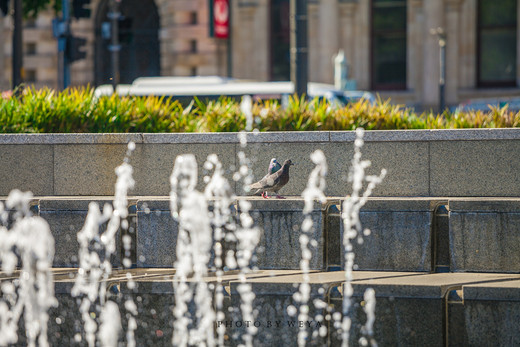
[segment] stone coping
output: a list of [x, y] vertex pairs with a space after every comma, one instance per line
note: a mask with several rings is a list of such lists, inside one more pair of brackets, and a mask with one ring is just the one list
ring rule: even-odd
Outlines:
[[[374, 288], [378, 296], [397, 297], [443, 298], [449, 290], [466, 288], [472, 285], [484, 287], [503, 288], [504, 286], [511, 288], [520, 281], [520, 275], [511, 274], [481, 273], [431, 273], [380, 271], [352, 271], [352, 284], [357, 294], [363, 293], [368, 288]], [[303, 274], [289, 274], [263, 278], [248, 278], [247, 282], [251, 284], [255, 293], [260, 294], [279, 294], [290, 295], [299, 289], [295, 285], [303, 282]], [[309, 274], [309, 285], [331, 287], [337, 286], [340, 291], [344, 292], [345, 271], [335, 272], [317, 272]], [[236, 293], [236, 282], [231, 282], [231, 293]]]
[[[165, 144], [180, 143], [185, 144], [230, 143], [239, 144], [239, 133], [84, 133], [80, 134], [62, 133], [46, 133], [44, 134], [0, 134], [0, 144], [47, 144], [51, 145], [66, 144], [125, 144], [132, 141], [138, 144]], [[448, 141], [520, 140], [520, 128], [503, 128], [501, 129], [456, 129], [422, 130], [379, 130], [365, 131], [364, 142], [401, 142]], [[339, 142], [353, 142], [356, 136], [354, 131], [293, 131], [289, 132], [258, 132], [246, 133], [247, 143], [278, 143], [282, 142], [289, 143], [316, 143]]]
[[[291, 295], [298, 290], [298, 284], [304, 283], [304, 275], [295, 273], [269, 277], [267, 278], [248, 278], [247, 283], [251, 285], [253, 290], [256, 294], [267, 295]], [[345, 271], [334, 271], [332, 272], [314, 272], [308, 274], [308, 284], [310, 285], [312, 294], [316, 294], [320, 292], [320, 288], [326, 288], [327, 293], [331, 288], [340, 286], [346, 281], [345, 276]], [[376, 279], [391, 278], [395, 279], [396, 277], [417, 275], [422, 274], [417, 272], [400, 272], [378, 271], [352, 271], [353, 282]], [[238, 288], [239, 282], [235, 281], [230, 283], [231, 290], [231, 294], [238, 294]]]
[[435, 273], [431, 274], [423, 274], [412, 276], [390, 277], [379, 279], [375, 278], [366, 280], [354, 281], [353, 284], [354, 290], [359, 293], [363, 293], [368, 288], [374, 288], [378, 296], [389, 297], [411, 297], [434, 298], [441, 298], [445, 296], [448, 291], [462, 289], [464, 286], [481, 283], [489, 283], [499, 281], [520, 280], [520, 275], [513, 274], [493, 273]]
[[520, 301], [520, 280], [506, 280], [502, 281], [480, 283], [463, 286], [463, 296], [464, 300], [497, 300]]
[[520, 199], [480, 199], [476, 200], [472, 199], [465, 199], [451, 200], [450, 198], [449, 207], [450, 212], [463, 212], [477, 213], [475, 212], [484, 213], [486, 212], [491, 213], [520, 213]]
[[[520, 275], [493, 273], [444, 273], [426, 274], [414, 272], [372, 271], [353, 271], [353, 285], [356, 292], [361, 294], [367, 288], [374, 288], [379, 296], [404, 297], [443, 298], [448, 291], [463, 289], [464, 300], [519, 300], [520, 286]], [[291, 295], [298, 290], [297, 284], [304, 282], [301, 270], [257, 270], [246, 275], [246, 282], [253, 286], [253, 290], [258, 294], [269, 295], [277, 294]], [[115, 269], [106, 283], [124, 283], [128, 281], [127, 273], [131, 274], [134, 281], [139, 283], [141, 291], [162, 293], [170, 291], [175, 272], [173, 268], [138, 268], [134, 269]], [[309, 284], [316, 289], [320, 287], [336, 287], [343, 292], [342, 285], [345, 281], [345, 271], [330, 272], [310, 271], [309, 276]], [[57, 293], [68, 293], [73, 285], [78, 269], [74, 268], [51, 268], [57, 288]], [[237, 294], [237, 287], [239, 278], [238, 271], [232, 271], [223, 274], [221, 281], [222, 285], [231, 287], [226, 289], [231, 294]], [[0, 272], [0, 279], [5, 280], [19, 278], [19, 270], [11, 275]], [[203, 278], [206, 283], [216, 283], [217, 279], [214, 272]]]
[[[443, 196], [439, 197], [407, 196], [369, 196], [368, 201], [375, 202], [392, 201], [399, 202], [414, 201], [418, 203], [423, 203], [429, 201], [456, 202], [468, 202], [468, 203], [481, 201], [496, 202], [509, 202], [520, 201], [520, 197], [453, 197]], [[82, 196], [68, 195], [37, 195], [32, 197], [33, 200], [53, 200], [68, 201], [83, 200], [94, 201], [98, 200], [102, 201], [109, 200], [113, 200], [114, 196], [96, 195], [86, 195]], [[260, 196], [250, 196], [240, 195], [235, 197], [238, 199], [268, 201], [305, 201], [301, 196], [288, 196], [284, 199], [277, 199], [275, 198], [265, 199]], [[167, 201], [171, 198], [167, 195], [127, 195], [128, 200], [149, 201]], [[338, 203], [346, 198], [343, 196], [327, 196], [327, 203]], [[0, 201], [6, 200], [8, 196], [2, 195]]]
[[[439, 204], [447, 204], [452, 212], [458, 211], [499, 212], [520, 212], [520, 197], [404, 197], [369, 197], [362, 211], [377, 211], [386, 209], [408, 211], [426, 211], [435, 209]], [[34, 196], [31, 200], [32, 205], [39, 205], [45, 209], [86, 209], [91, 201], [101, 205], [113, 202], [114, 196], [105, 196], [93, 195], [91, 196]], [[256, 202], [255, 207], [283, 208], [285, 204], [304, 204], [304, 199], [299, 196], [288, 196], [284, 199], [264, 199], [258, 196], [235, 196], [234, 204], [239, 200], [246, 200]], [[128, 205], [137, 205], [139, 209], [148, 207], [169, 209], [170, 196], [127, 195]], [[331, 205], [340, 205], [346, 197], [329, 196], [321, 206], [325, 208]], [[7, 196], [0, 196], [0, 202], [6, 202]], [[315, 206], [320, 204], [315, 200]]]

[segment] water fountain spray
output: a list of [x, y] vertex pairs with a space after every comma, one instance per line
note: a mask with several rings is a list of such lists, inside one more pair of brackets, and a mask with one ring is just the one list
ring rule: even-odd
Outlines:
[[[78, 241], [80, 245], [78, 274], [71, 292], [72, 296], [81, 298], [80, 311], [84, 324], [85, 338], [90, 347], [94, 347], [96, 343], [96, 333], [99, 332], [99, 338], [103, 346], [116, 346], [118, 333], [121, 329], [119, 310], [115, 303], [107, 301], [106, 284], [112, 272], [111, 258], [116, 252], [116, 234], [120, 227], [124, 229], [128, 229], [128, 200], [127, 196], [128, 190], [133, 188], [135, 183], [132, 177], [133, 170], [129, 162], [129, 157], [136, 145], [131, 141], [128, 146], [128, 152], [123, 164], [117, 167], [115, 171], [117, 176], [113, 206], [106, 204], [101, 212], [97, 203], [91, 202], [84, 227], [77, 233]], [[114, 316], [117, 311], [117, 319], [101, 319], [102, 326], [98, 329], [98, 325], [94, 316], [107, 317]], [[127, 336], [132, 337], [136, 325], [130, 317], [129, 322], [129, 332]], [[100, 226], [108, 222], [105, 232], [100, 234]], [[116, 335], [115, 339], [105, 335]], [[133, 305], [125, 303], [125, 308]], [[99, 309], [95, 307], [99, 301]], [[129, 344], [133, 344], [132, 339]]]
[[[54, 294], [53, 276], [51, 271], [54, 255], [54, 241], [48, 223], [40, 217], [31, 215], [29, 205], [32, 196], [31, 192], [23, 193], [18, 190], [12, 190], [6, 202], [6, 208], [15, 210], [13, 217], [14, 221], [10, 230], [5, 226], [9, 223], [8, 213], [0, 202], [0, 258], [3, 272], [14, 277], [6, 279], [1, 282], [2, 300], [0, 300], [0, 345], [16, 344], [18, 340], [18, 324], [23, 312], [28, 347], [49, 346], [47, 332], [47, 327], [49, 316], [47, 311], [58, 304]], [[15, 270], [20, 261], [21, 267], [17, 278]]]
[[[343, 249], [345, 256], [345, 279], [342, 308], [342, 312], [343, 316], [341, 324], [342, 347], [348, 346], [351, 324], [350, 312], [353, 290], [352, 286], [354, 261], [355, 256], [352, 242], [354, 239], [362, 237], [362, 232], [369, 234], [368, 230], [363, 231], [359, 216], [360, 209], [364, 206], [376, 185], [380, 184], [386, 175], [386, 170], [382, 169], [379, 176], [370, 175], [366, 175], [365, 171], [372, 163], [368, 160], [362, 160], [361, 148], [364, 143], [363, 139], [364, 131], [361, 127], [356, 130], [356, 139], [354, 143], [354, 154], [350, 171], [348, 181], [352, 183], [352, 192], [351, 196], [346, 198], [343, 204], [342, 218], [344, 227], [343, 244]], [[368, 183], [364, 192], [362, 192], [364, 182]]]
[[[225, 319], [225, 314], [223, 310], [224, 292], [222, 284], [222, 277], [224, 273], [224, 265], [228, 269], [234, 269], [236, 265], [233, 254], [226, 259], [232, 259], [232, 261], [225, 261], [223, 252], [225, 243], [230, 242], [237, 242], [234, 233], [236, 230], [236, 226], [234, 222], [234, 216], [231, 208], [234, 202], [235, 197], [230, 186], [228, 181], [224, 178], [222, 166], [216, 154], [213, 154], [208, 157], [204, 166], [206, 170], [214, 170], [213, 174], [209, 180], [205, 189], [205, 196], [208, 202], [212, 203], [212, 209], [210, 213], [211, 223], [213, 229], [215, 260], [216, 279], [215, 298], [216, 320], [220, 322]], [[216, 328], [217, 336], [217, 346], [224, 346], [225, 329], [224, 325], [220, 324]]]
[[[312, 231], [314, 226], [311, 214], [312, 213], [315, 200], [325, 204], [326, 200], [324, 192], [326, 185], [325, 179], [328, 169], [324, 153], [320, 150], [317, 150], [311, 154], [311, 159], [316, 166], [311, 173], [309, 177], [306, 189], [303, 191], [302, 196], [305, 202], [303, 212], [305, 217], [302, 226], [302, 233], [299, 239], [302, 252], [302, 258], [300, 261], [300, 267], [302, 271], [303, 280], [299, 287], [299, 291], [294, 294], [295, 301], [299, 303], [299, 308], [298, 321], [306, 322], [308, 318], [309, 307], [308, 302], [310, 298], [309, 271], [309, 264], [312, 257], [312, 253], [308, 243], [317, 244], [316, 240], [311, 240]], [[302, 325], [298, 333], [298, 346], [305, 346], [308, 335], [305, 325]]]
[[365, 304], [363, 308], [367, 318], [366, 324], [362, 327], [362, 333], [366, 336], [362, 336], [359, 340], [360, 346], [367, 346], [370, 344], [371, 347], [377, 347], [378, 345], [373, 335], [374, 335], [373, 327], [375, 320], [375, 309], [376, 303], [375, 290], [371, 288], [367, 288], [364, 294], [364, 300]]
[[[260, 240], [260, 231], [254, 226], [254, 222], [250, 212], [252, 206], [250, 202], [244, 199], [238, 199], [239, 215], [239, 225], [237, 226], [236, 235], [238, 241], [236, 254], [238, 267], [240, 271], [238, 276], [240, 283], [237, 288], [241, 301], [240, 307], [243, 321], [254, 321], [253, 303], [255, 296], [251, 285], [247, 283], [247, 279], [246, 275], [251, 271], [250, 266], [254, 251]], [[237, 182], [242, 182], [242, 187], [249, 187], [253, 181], [250, 162], [243, 150], [238, 152], [239, 166], [239, 170], [234, 174], [233, 179]], [[246, 117], [246, 131], [251, 131], [253, 125], [252, 104], [252, 100], [250, 96], [244, 96], [241, 103], [241, 109]], [[253, 346], [253, 338], [258, 329], [253, 325], [249, 324], [242, 338], [247, 347]], [[245, 132], [239, 132], [239, 138], [240, 144], [243, 149], [247, 146], [247, 136]]]
[[[195, 190], [197, 179], [197, 165], [195, 157], [190, 154], [177, 156], [170, 180], [171, 185], [170, 200], [170, 208], [173, 218], [177, 220], [179, 225], [179, 233], [176, 248], [177, 259], [175, 263], [176, 272], [173, 281], [175, 300], [174, 315], [175, 319], [172, 342], [174, 346], [200, 345], [215, 346], [213, 329], [215, 314], [212, 304], [212, 297], [204, 278], [207, 274], [213, 240], [209, 217], [207, 213], [208, 207], [204, 194]], [[195, 306], [195, 313], [190, 312], [189, 305], [193, 302]]]

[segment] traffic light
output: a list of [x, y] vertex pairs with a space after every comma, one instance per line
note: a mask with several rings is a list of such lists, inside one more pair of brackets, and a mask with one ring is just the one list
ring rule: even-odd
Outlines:
[[4, 16], [8, 14], [9, 8], [9, 6], [10, 0], [0, 0], [0, 9]]
[[86, 53], [83, 49], [87, 42], [85, 38], [70, 36], [67, 37], [66, 47], [65, 51], [66, 57], [69, 63], [79, 60], [86, 59]]
[[86, 6], [90, 5], [91, 0], [73, 0], [72, 4], [73, 12], [73, 17], [78, 18], [76, 19], [83, 18], [89, 18], [91, 14], [91, 10], [90, 8], [86, 8]]

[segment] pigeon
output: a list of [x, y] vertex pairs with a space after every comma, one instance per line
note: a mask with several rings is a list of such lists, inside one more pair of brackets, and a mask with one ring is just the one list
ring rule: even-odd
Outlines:
[[[276, 158], [272, 158], [269, 165], [267, 173], [263, 178], [264, 179], [268, 177], [270, 175], [278, 171], [279, 171], [282, 166], [281, 165], [277, 160]], [[263, 192], [262, 191], [261, 196], [264, 197], [265, 192]], [[259, 193], [259, 191], [256, 192]], [[256, 193], [255, 195], [257, 195]]]
[[282, 199], [284, 198], [282, 196], [278, 195], [278, 191], [285, 185], [289, 182], [289, 166], [294, 165], [291, 160], [286, 160], [280, 170], [277, 171], [263, 178], [259, 181], [249, 186], [250, 189], [257, 189], [256, 194], [262, 191], [262, 198], [269, 198], [267, 192], [272, 192], [276, 194], [277, 198]]

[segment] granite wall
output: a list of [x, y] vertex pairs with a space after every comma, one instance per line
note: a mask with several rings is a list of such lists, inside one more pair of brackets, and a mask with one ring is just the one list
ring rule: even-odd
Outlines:
[[[313, 151], [320, 149], [325, 153], [329, 166], [326, 195], [339, 197], [347, 195], [350, 191], [347, 179], [352, 157], [355, 133], [351, 131], [340, 132], [276, 132], [247, 134], [248, 146], [242, 149], [236, 133], [144, 134], [0, 134], [0, 196], [6, 195], [13, 189], [30, 190], [37, 196], [113, 196], [116, 177], [114, 169], [123, 162], [128, 141], [136, 142], [136, 148], [130, 159], [136, 182], [132, 195], [143, 196], [167, 196], [169, 192], [169, 178], [177, 154], [194, 153], [199, 165], [198, 189], [202, 189], [207, 171], [202, 167], [209, 154], [216, 153], [237, 195], [244, 195], [240, 185], [231, 179], [238, 166], [237, 154], [243, 151], [251, 162], [254, 178], [259, 179], [264, 176], [271, 158], [275, 157], [280, 161], [290, 159], [297, 164], [291, 168], [291, 180], [280, 192], [285, 195], [299, 196], [306, 185], [310, 173], [314, 166], [309, 157]], [[518, 172], [520, 172], [520, 158], [511, 154], [520, 151], [520, 129], [468, 129], [456, 130], [369, 131], [365, 133], [365, 144], [362, 150], [363, 158], [371, 160], [372, 164], [367, 174], [378, 174], [383, 167], [388, 172], [383, 184], [374, 189], [373, 196], [441, 197], [498, 197], [519, 196]]]

